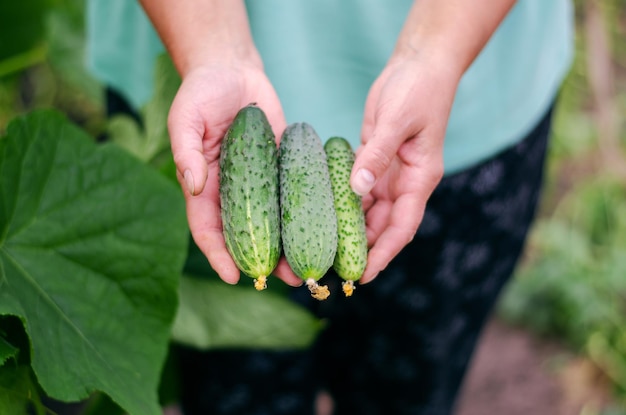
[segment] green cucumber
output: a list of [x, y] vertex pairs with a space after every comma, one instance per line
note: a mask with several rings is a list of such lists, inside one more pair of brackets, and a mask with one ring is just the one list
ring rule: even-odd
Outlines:
[[264, 112], [258, 107], [252, 104], [243, 108], [237, 113], [222, 142], [220, 152], [220, 197], [223, 232], [227, 249], [239, 269], [246, 275], [255, 279], [255, 287], [259, 290], [266, 288], [266, 279], [276, 267], [281, 253], [279, 192], [278, 177], [278, 152], [273, 132]]
[[279, 149], [279, 165], [281, 220], [281, 231], [284, 254], [288, 263], [296, 275], [305, 280], [314, 298], [325, 299], [329, 294], [326, 286], [319, 286], [316, 282], [332, 267], [337, 247], [337, 223], [329, 172], [326, 157], [321, 140], [313, 128], [308, 123], [293, 123], [288, 126], [282, 136]]
[[336, 255], [334, 259], [333, 268], [338, 275], [344, 280], [343, 289], [346, 296], [351, 296], [354, 289], [353, 281], [360, 279], [366, 267], [368, 254], [364, 211], [362, 205], [361, 197], [354, 192], [349, 184], [351, 171], [355, 160], [355, 155], [348, 141], [341, 137], [331, 137], [324, 146], [327, 158], [334, 198], [334, 205], [336, 212], [338, 228], [338, 245]]

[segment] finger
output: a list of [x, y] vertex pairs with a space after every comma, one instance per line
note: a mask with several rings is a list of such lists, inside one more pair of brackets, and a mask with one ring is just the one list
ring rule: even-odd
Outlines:
[[389, 218], [391, 210], [393, 206], [392, 202], [387, 200], [378, 200], [368, 211], [366, 215], [366, 230], [368, 245], [369, 247], [373, 246], [375, 242], [387, 227], [389, 223]]
[[361, 197], [363, 211], [367, 213], [369, 210], [374, 204], [376, 199], [370, 194], [369, 193]]
[[425, 203], [418, 197], [414, 195], [405, 195], [397, 199], [390, 213], [388, 226], [384, 229], [373, 245], [368, 254], [368, 262], [362, 278], [360, 282], [364, 284], [369, 282], [375, 278], [379, 272], [386, 268], [389, 263], [413, 238], [422, 219]]
[[195, 242], [199, 248], [207, 258], [211, 266], [223, 281], [232, 284], [238, 283], [240, 272], [227, 249], [223, 235], [221, 219], [221, 209], [219, 200], [217, 168], [217, 161], [209, 165], [209, 178], [203, 192], [193, 197], [185, 188], [185, 197], [187, 204], [187, 215], [191, 232]]
[[202, 193], [208, 175], [207, 166], [207, 161], [203, 146], [204, 129], [202, 120], [198, 119], [193, 116], [195, 112], [191, 110], [187, 111], [182, 106], [175, 101], [172, 106], [168, 118], [168, 128], [170, 136], [171, 147], [174, 159], [181, 184], [190, 195], [194, 196]]
[[303, 284], [303, 280], [296, 275], [293, 271], [284, 257], [281, 257], [277, 266], [273, 273], [284, 282], [289, 285], [295, 287], [301, 286]]
[[265, 114], [274, 134], [277, 145], [286, 126], [284, 114], [279, 98], [271, 84], [270, 80], [264, 74], [260, 74], [260, 79], [256, 78], [252, 83], [251, 88], [245, 95], [247, 97], [252, 97], [252, 102], [242, 102], [242, 105], [248, 105], [252, 103], [256, 104]]
[[352, 170], [350, 181], [351, 186], [354, 192], [362, 196], [368, 194], [390, 165], [405, 137], [397, 133], [398, 129], [392, 127], [393, 123], [385, 117], [376, 121], [376, 124], [369, 139], [361, 148], [355, 160]]
[[265, 105], [260, 107], [265, 113], [274, 134], [277, 145], [279, 144], [283, 131], [285, 130], [286, 124], [285, 118], [277, 97], [275, 101], [269, 102]]

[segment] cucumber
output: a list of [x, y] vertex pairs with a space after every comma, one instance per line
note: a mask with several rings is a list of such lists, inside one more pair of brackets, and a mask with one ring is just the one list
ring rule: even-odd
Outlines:
[[306, 282], [314, 298], [325, 299], [329, 294], [327, 287], [318, 285], [317, 281], [329, 270], [333, 263], [337, 247], [337, 223], [329, 172], [326, 157], [321, 140], [313, 128], [308, 123], [293, 123], [288, 126], [282, 135], [279, 150], [280, 203], [281, 209], [281, 231], [283, 248], [286, 259], [294, 273]]
[[264, 112], [258, 107], [252, 104], [241, 109], [236, 115], [221, 144], [219, 165], [220, 169], [220, 199], [223, 230], [226, 246], [238, 268], [246, 275], [255, 279], [255, 286], [258, 291], [266, 288], [266, 280], [275, 268], [281, 254], [278, 167], [278, 152], [273, 132]]
[[367, 263], [367, 243], [365, 223], [365, 216], [362, 206], [361, 197], [352, 190], [349, 181], [352, 168], [355, 159], [355, 155], [348, 141], [341, 137], [331, 137], [324, 146], [327, 158], [334, 198], [334, 205], [336, 212], [338, 228], [338, 243], [336, 255], [334, 259], [333, 268], [338, 275], [345, 280], [343, 284], [343, 290], [346, 296], [351, 296], [354, 289], [354, 281], [360, 280]]

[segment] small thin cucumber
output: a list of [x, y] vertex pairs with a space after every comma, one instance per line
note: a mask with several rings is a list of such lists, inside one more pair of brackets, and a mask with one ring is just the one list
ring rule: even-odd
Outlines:
[[345, 280], [343, 284], [343, 290], [346, 296], [351, 296], [354, 289], [354, 282], [360, 279], [366, 267], [368, 253], [364, 212], [361, 197], [352, 190], [349, 182], [351, 172], [355, 159], [355, 155], [348, 141], [341, 137], [331, 137], [324, 146], [327, 158], [334, 198], [334, 204], [337, 218], [338, 230], [338, 245], [336, 255], [334, 259], [333, 268], [340, 277]]
[[281, 253], [278, 172], [278, 152], [273, 132], [264, 112], [258, 107], [252, 104], [243, 108], [237, 113], [222, 142], [220, 152], [220, 197], [223, 232], [227, 249], [239, 269], [245, 274], [255, 279], [255, 286], [258, 291], [266, 288], [266, 279], [276, 267]]
[[295, 123], [288, 126], [282, 135], [279, 150], [281, 224], [282, 241], [285, 256], [293, 272], [306, 282], [314, 298], [325, 299], [329, 294], [327, 287], [316, 283], [332, 266], [337, 247], [337, 223], [329, 172], [323, 145], [315, 130], [307, 123]]

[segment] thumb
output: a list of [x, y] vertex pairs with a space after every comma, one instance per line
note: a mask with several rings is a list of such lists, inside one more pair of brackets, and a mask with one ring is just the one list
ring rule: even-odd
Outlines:
[[178, 180], [185, 193], [191, 196], [195, 196], [201, 193], [204, 189], [208, 174], [208, 170], [205, 158], [199, 149], [187, 148], [180, 148], [177, 150], [173, 150], [174, 156], [174, 161], [176, 165]]
[[388, 168], [402, 143], [402, 139], [392, 130], [379, 122], [372, 131], [371, 137], [363, 140], [365, 142], [358, 151], [353, 167], [350, 180], [351, 186], [354, 192], [361, 196], [368, 194], [374, 186], [379, 178], [383, 175]]
[[202, 193], [208, 176], [208, 170], [207, 161], [203, 151], [202, 138], [202, 133], [196, 129], [190, 127], [176, 121], [172, 121], [170, 116], [169, 129], [172, 152], [177, 171], [177, 177], [186, 195], [194, 196]]

